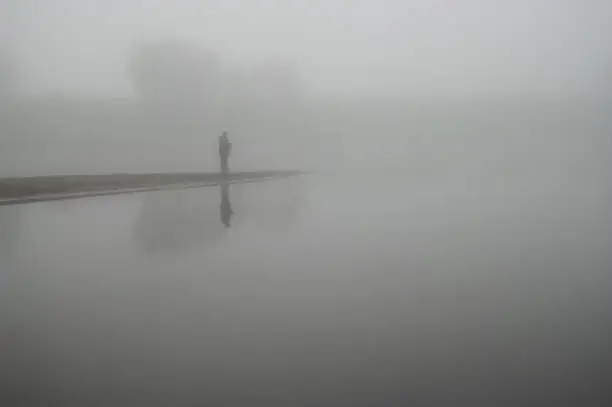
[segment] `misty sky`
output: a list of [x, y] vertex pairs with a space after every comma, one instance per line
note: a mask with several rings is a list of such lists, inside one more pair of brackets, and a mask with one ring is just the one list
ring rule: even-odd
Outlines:
[[11, 47], [20, 60], [29, 89], [43, 92], [127, 94], [130, 87], [125, 77], [125, 62], [132, 47], [142, 41], [172, 38], [195, 40], [219, 53], [230, 68], [246, 67], [267, 58], [285, 58], [294, 61], [305, 83], [313, 90], [335, 94], [436, 94], [576, 90], [588, 88], [598, 81], [608, 62], [612, 2], [603, 0], [227, 0], [0, 0], [2, 6], [1, 42]]

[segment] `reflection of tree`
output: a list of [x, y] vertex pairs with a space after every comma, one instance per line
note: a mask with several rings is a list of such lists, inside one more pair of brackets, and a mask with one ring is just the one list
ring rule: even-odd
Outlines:
[[17, 205], [0, 207], [0, 343], [2, 355], [2, 364], [0, 364], [0, 379], [2, 386], [0, 393], [0, 405], [59, 405], [59, 395], [57, 378], [52, 371], [51, 355], [45, 345], [47, 339], [40, 335], [40, 321], [30, 288], [32, 275], [28, 266], [17, 254], [20, 248], [20, 230], [24, 207]]
[[192, 249], [209, 247], [221, 241], [225, 235], [225, 229], [219, 221], [217, 198], [206, 189], [202, 191], [174, 191], [166, 193], [159, 193], [143, 194], [145, 200], [141, 211], [134, 225], [134, 238], [141, 248], [147, 252], [164, 254], [163, 253], [183, 252]]
[[12, 258], [16, 253], [18, 249], [19, 234], [21, 215], [20, 217], [21, 208], [18, 206], [8, 206], [6, 207], [0, 207], [0, 258], [2, 261], [6, 261]]
[[198, 248], [206, 248], [221, 242], [226, 235], [226, 228], [230, 227], [234, 209], [241, 214], [240, 219], [255, 224], [258, 228], [275, 229], [290, 227], [296, 220], [303, 203], [303, 186], [297, 177], [289, 179], [269, 181], [242, 185], [236, 184], [232, 191], [232, 197], [230, 202], [229, 184], [221, 185], [220, 189], [208, 188], [197, 190], [178, 191], [143, 194], [145, 200], [141, 211], [134, 225], [133, 234], [135, 240], [141, 248], [147, 252], [161, 254], [182, 252]]

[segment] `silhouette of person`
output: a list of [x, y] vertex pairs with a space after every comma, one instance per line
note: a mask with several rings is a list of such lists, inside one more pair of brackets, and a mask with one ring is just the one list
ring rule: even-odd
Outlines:
[[220, 215], [221, 221], [227, 229], [231, 227], [231, 217], [235, 214], [232, 208], [231, 203], [229, 197], [229, 184], [221, 184], [221, 194]]
[[232, 143], [229, 141], [227, 131], [224, 131], [222, 135], [219, 138], [219, 144], [218, 146], [221, 163], [221, 173], [226, 175], [229, 171], [229, 158], [231, 151], [232, 147]]

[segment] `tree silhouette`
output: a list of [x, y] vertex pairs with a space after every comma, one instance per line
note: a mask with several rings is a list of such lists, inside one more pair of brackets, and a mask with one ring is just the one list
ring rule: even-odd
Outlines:
[[269, 58], [254, 68], [253, 75], [253, 83], [258, 98], [275, 110], [281, 107], [289, 108], [294, 106], [298, 102], [300, 91], [300, 86], [297, 72], [294, 65], [291, 61], [279, 58]]
[[220, 73], [219, 61], [216, 54], [206, 51], [191, 43], [176, 41], [166, 41], [153, 44], [149, 44], [139, 47], [133, 55], [129, 65], [129, 75], [137, 94], [145, 103], [162, 109], [169, 113], [197, 111], [201, 113], [215, 104], [219, 92], [218, 85]]
[[0, 105], [7, 102], [14, 98], [17, 91], [17, 67], [14, 60], [9, 53], [0, 50]]

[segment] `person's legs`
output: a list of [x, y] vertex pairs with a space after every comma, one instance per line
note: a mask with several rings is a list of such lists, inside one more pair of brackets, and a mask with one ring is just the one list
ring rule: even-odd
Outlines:
[[228, 158], [226, 155], [222, 155], [221, 158], [221, 172], [224, 174], [228, 173]]

